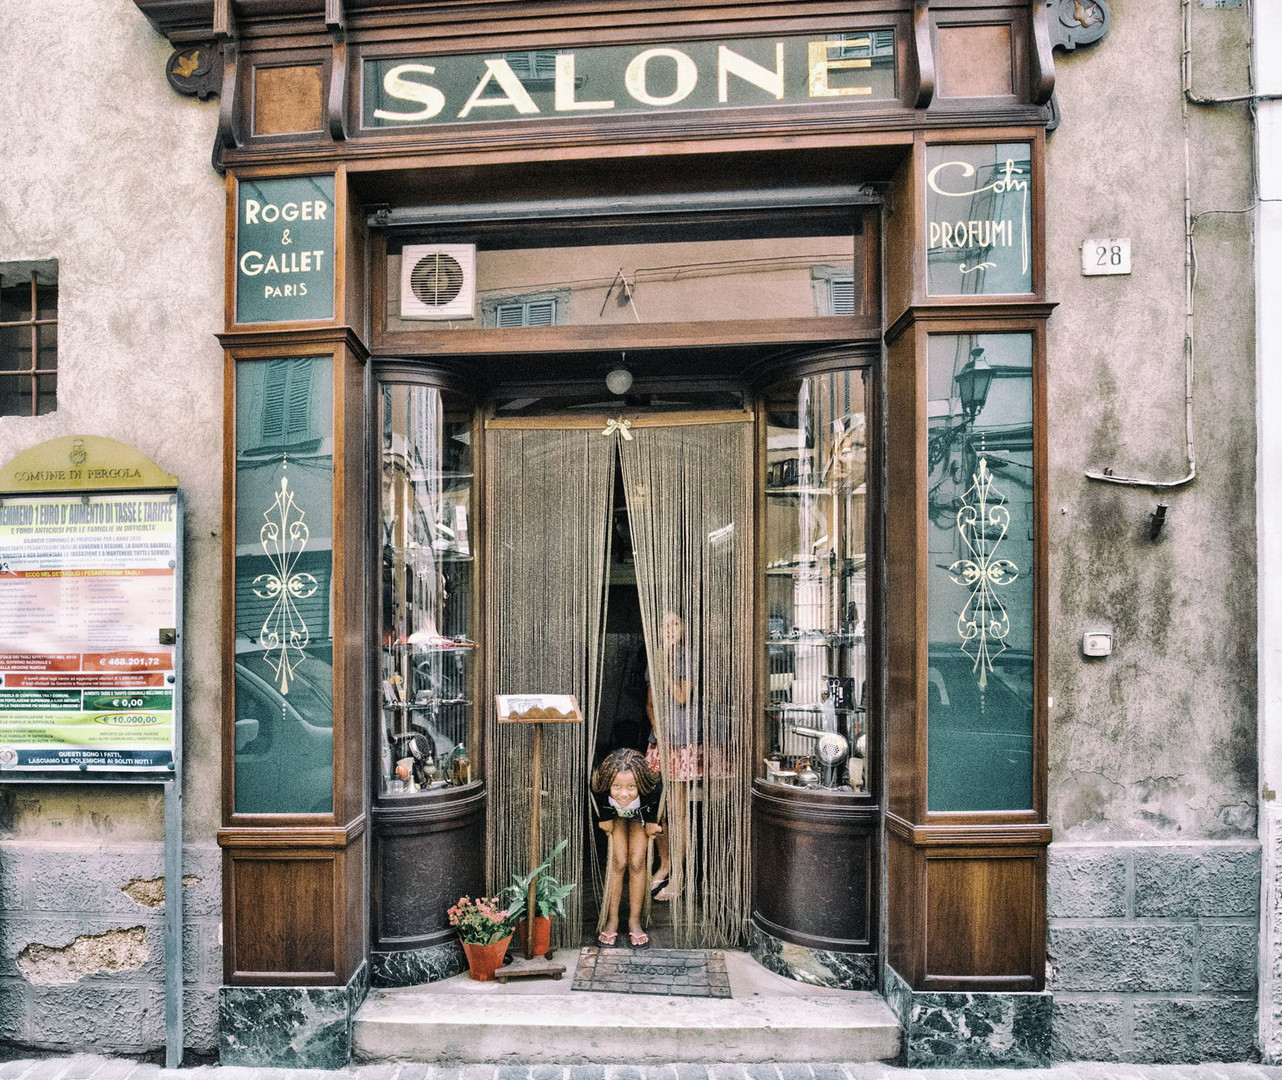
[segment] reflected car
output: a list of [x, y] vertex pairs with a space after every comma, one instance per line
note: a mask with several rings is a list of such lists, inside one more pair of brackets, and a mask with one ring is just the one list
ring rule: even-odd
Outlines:
[[281, 693], [260, 653], [242, 654], [235, 664], [235, 800], [237, 813], [331, 813], [333, 796], [333, 712], [332, 667], [327, 661], [307, 657], [293, 671], [287, 695]]
[[930, 646], [927, 678], [928, 716], [928, 806], [931, 811], [979, 811], [1024, 810], [1032, 808], [1033, 740], [1032, 655], [1010, 649], [994, 657], [983, 687], [975, 661], [956, 646]]

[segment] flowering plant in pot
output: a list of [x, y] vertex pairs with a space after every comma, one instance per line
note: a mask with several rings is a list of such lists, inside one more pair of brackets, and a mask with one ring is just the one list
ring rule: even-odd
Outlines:
[[531, 883], [534, 883], [535, 900], [533, 954], [550, 956], [551, 919], [553, 915], [565, 916], [564, 900], [575, 887], [574, 883], [562, 885], [549, 872], [552, 861], [565, 850], [568, 841], [562, 840], [539, 866], [524, 876], [513, 874], [512, 883], [504, 892], [514, 919], [519, 920], [521, 939], [524, 944], [528, 932], [527, 909]]
[[450, 925], [457, 929], [467, 958], [471, 977], [478, 981], [488, 981], [502, 963], [516, 923], [516, 915], [502, 905], [502, 897], [473, 899], [464, 895], [448, 911]]

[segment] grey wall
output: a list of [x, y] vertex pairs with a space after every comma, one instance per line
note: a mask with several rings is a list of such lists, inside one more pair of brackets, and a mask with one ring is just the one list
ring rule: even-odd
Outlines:
[[[1049, 323], [1050, 593], [1050, 820], [1056, 832], [1050, 855], [1048, 987], [1054, 994], [1053, 1053], [1064, 1058], [1151, 1061], [1241, 1060], [1255, 1054], [1260, 851], [1255, 837], [1256, 772], [1254, 313], [1251, 240], [1247, 215], [1215, 213], [1199, 218], [1195, 231], [1198, 277], [1194, 299], [1196, 480], [1168, 494], [1086, 481], [1086, 469], [1164, 480], [1184, 477], [1184, 148], [1181, 119], [1179, 4], [1112, 0], [1113, 30], [1102, 43], [1057, 60], [1057, 88], [1064, 124], [1048, 141], [1049, 296], [1060, 304]], [[1251, 205], [1249, 121], [1244, 106], [1189, 107], [1193, 212], [1240, 211]], [[1208, 9], [1193, 3], [1193, 66], [1199, 95], [1242, 94], [1248, 61], [1246, 8]], [[1088, 237], [1131, 237], [1134, 269], [1128, 277], [1081, 276], [1079, 244]], [[1115, 629], [1116, 651], [1110, 659], [1084, 661], [1077, 650], [1081, 631], [1101, 624]], [[1170, 504], [1167, 527], [1155, 543], [1146, 537], [1149, 517], [1159, 501]]]
[[[1195, 232], [1199, 270], [1193, 329], [1197, 355], [1194, 413], [1199, 478], [1169, 494], [1091, 483], [1082, 472], [1112, 467], [1118, 475], [1174, 480], [1184, 475], [1183, 143], [1181, 138], [1178, 4], [1115, 0], [1112, 32], [1101, 44], [1057, 59], [1057, 91], [1064, 123], [1048, 141], [1049, 296], [1060, 304], [1049, 323], [1050, 593], [1050, 819], [1059, 839], [1226, 838], [1255, 835], [1256, 778], [1253, 279], [1247, 218], [1240, 214], [1201, 218]], [[1244, 106], [1190, 110], [1193, 211], [1243, 210], [1251, 204], [1249, 123]], [[1194, 3], [1194, 68], [1201, 93], [1243, 92], [1248, 57], [1245, 8], [1205, 9]], [[1079, 243], [1100, 235], [1132, 238], [1134, 271], [1127, 277], [1082, 277]], [[1081, 630], [1099, 623], [1114, 627], [1117, 650], [1108, 660], [1085, 662], [1077, 652]], [[1156, 543], [1145, 538], [1148, 519], [1159, 500], [1170, 504], [1167, 527]]]
[[[0, 262], [56, 258], [59, 264], [58, 408], [39, 418], [0, 417], [0, 462], [46, 439], [73, 434], [102, 435], [134, 445], [179, 479], [187, 499], [184, 663], [186, 836], [206, 847], [189, 849], [199, 883], [187, 888], [189, 903], [202, 896], [188, 923], [189, 1045], [212, 1050], [218, 941], [218, 857], [211, 840], [219, 823], [219, 642], [222, 359], [214, 335], [222, 326], [223, 184], [209, 164], [218, 105], [181, 98], [168, 87], [163, 69], [170, 50], [129, 0], [51, 0], [37, 5], [0, 4], [0, 100], [6, 102], [0, 180]], [[149, 1049], [163, 1042], [163, 908], [148, 906], [119, 891], [132, 881], [161, 874], [162, 801], [158, 790], [0, 785], [0, 1015], [5, 1019], [0, 1038], [40, 1045]], [[64, 949], [85, 935], [92, 939], [58, 958], [30, 947]], [[25, 950], [38, 959], [22, 973], [16, 958]], [[78, 976], [73, 956], [82, 955], [94, 971]]]

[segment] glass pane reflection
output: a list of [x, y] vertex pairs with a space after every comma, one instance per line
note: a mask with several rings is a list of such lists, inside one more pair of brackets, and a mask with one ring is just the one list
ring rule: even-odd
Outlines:
[[928, 808], [932, 811], [1026, 810], [1032, 807], [1033, 697], [1032, 655], [1034, 604], [1033, 582], [1034, 490], [1032, 414], [1032, 337], [1026, 334], [932, 335], [929, 346], [928, 709], [929, 722]]

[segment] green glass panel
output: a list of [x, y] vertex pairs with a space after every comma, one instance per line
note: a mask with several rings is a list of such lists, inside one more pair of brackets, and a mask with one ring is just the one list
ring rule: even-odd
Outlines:
[[333, 539], [332, 358], [324, 357], [241, 362], [236, 372], [235, 734], [235, 812], [240, 813], [331, 813], [333, 804], [332, 553]]
[[928, 539], [928, 713], [929, 721], [928, 808], [932, 811], [1029, 810], [1032, 806], [1033, 756], [1034, 488], [1032, 410], [1032, 337], [1026, 334], [932, 335], [929, 346]]
[[928, 288], [929, 295], [963, 295], [1026, 294], [1032, 291], [1031, 147], [1026, 143], [986, 145], [935, 145], [927, 147], [926, 197]]
[[335, 187], [332, 175], [259, 180], [238, 182], [236, 317], [238, 323], [326, 320], [334, 318]]

